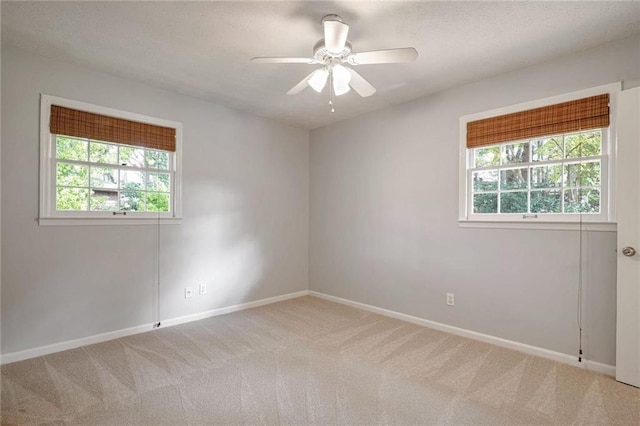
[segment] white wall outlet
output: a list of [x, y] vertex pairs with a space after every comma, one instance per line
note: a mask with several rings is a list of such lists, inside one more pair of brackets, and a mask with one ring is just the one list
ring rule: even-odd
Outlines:
[[454, 294], [452, 293], [447, 293], [446, 296], [446, 301], [447, 305], [452, 306], [454, 306]]
[[191, 298], [193, 296], [193, 292], [191, 287], [186, 287], [185, 290], [185, 298]]
[[199, 287], [199, 294], [201, 295], [205, 295], [207, 292], [207, 285], [205, 283], [201, 283]]

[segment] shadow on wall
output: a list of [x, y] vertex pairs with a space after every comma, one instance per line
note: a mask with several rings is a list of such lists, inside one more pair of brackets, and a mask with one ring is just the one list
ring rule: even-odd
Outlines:
[[[186, 314], [199, 312], [249, 301], [249, 296], [264, 278], [264, 257], [261, 246], [261, 239], [255, 227], [259, 220], [253, 213], [254, 209], [242, 192], [210, 184], [191, 185], [190, 192], [198, 194], [197, 203], [185, 204], [183, 223], [178, 226], [172, 225], [162, 226], [160, 233], [160, 318], [164, 319]], [[188, 306], [189, 312], [183, 312], [184, 287], [192, 287], [195, 301]], [[198, 286], [202, 283], [207, 284], [207, 295], [198, 296]]]

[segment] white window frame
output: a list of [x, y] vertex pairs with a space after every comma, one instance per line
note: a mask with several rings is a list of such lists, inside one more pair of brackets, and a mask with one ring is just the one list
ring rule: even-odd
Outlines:
[[[461, 116], [459, 122], [459, 211], [458, 222], [460, 227], [526, 229], [575, 230], [582, 229], [597, 231], [615, 231], [615, 164], [616, 160], [615, 109], [617, 93], [621, 91], [621, 81], [587, 89], [483, 112]], [[474, 121], [570, 101], [606, 93], [610, 94], [610, 125], [608, 129], [603, 129], [601, 160], [602, 185], [601, 190], [601, 214], [593, 214], [473, 214], [472, 209], [472, 192], [469, 186], [473, 151], [466, 146], [466, 137], [467, 123]], [[518, 167], [516, 163], [505, 168]]]
[[[53, 225], [120, 225], [143, 224], [179, 224], [182, 217], [182, 123], [143, 115], [45, 94], [41, 94], [40, 117], [40, 183], [39, 206], [39, 224], [44, 226]], [[55, 105], [107, 116], [160, 126], [174, 128], [176, 132], [176, 150], [171, 156], [170, 172], [172, 177], [170, 198], [171, 212], [129, 212], [125, 215], [118, 214], [114, 215], [112, 211], [105, 212], [91, 211], [57, 211], [55, 207], [56, 181], [56, 162], [54, 144], [55, 135], [50, 132], [50, 119], [51, 105]]]

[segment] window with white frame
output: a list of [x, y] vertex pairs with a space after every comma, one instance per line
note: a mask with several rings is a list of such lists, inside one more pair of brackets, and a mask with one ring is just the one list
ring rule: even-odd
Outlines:
[[102, 223], [140, 222], [140, 220], [153, 218], [176, 219], [180, 218], [180, 148], [181, 124], [64, 99], [43, 95], [41, 114], [41, 192], [40, 221], [44, 224], [74, 223], [74, 219], [83, 220], [98, 220]]
[[[612, 222], [613, 181], [610, 176], [613, 168], [612, 137], [609, 103], [611, 94], [619, 90], [619, 83], [555, 98], [548, 102], [539, 101], [491, 112], [461, 117], [461, 154], [460, 221], [483, 222]], [[537, 108], [526, 109], [529, 105]]]

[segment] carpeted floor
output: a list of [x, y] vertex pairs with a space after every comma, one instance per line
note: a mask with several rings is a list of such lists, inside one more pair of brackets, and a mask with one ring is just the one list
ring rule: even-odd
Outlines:
[[304, 297], [267, 306], [221, 316], [2, 366], [2, 424], [172, 424], [289, 424], [293, 425], [458, 424], [603, 424], [640, 425], [640, 390], [620, 383], [609, 377], [310, 297]]

